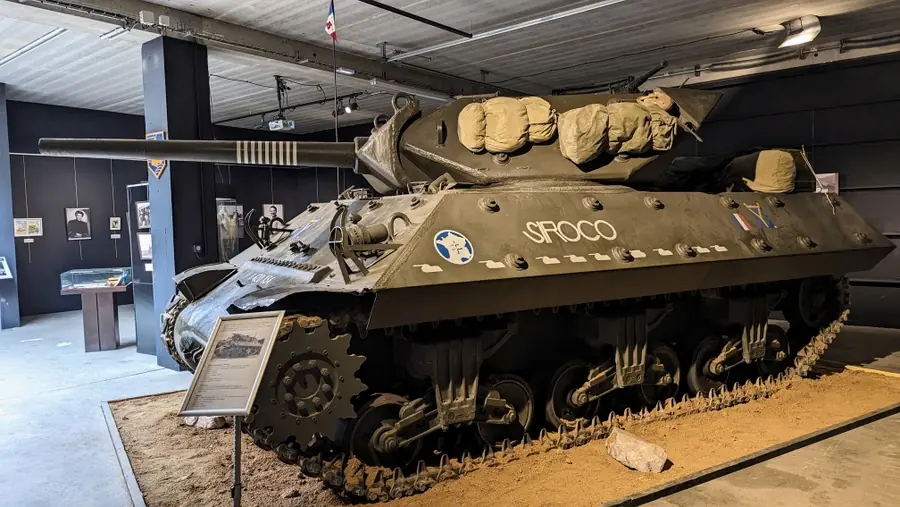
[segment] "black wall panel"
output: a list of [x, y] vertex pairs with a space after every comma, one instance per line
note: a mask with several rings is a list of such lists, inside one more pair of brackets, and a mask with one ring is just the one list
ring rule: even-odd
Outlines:
[[882, 190], [849, 191], [842, 194], [854, 208], [861, 215], [875, 228], [888, 233], [900, 233], [900, 188], [896, 189]]
[[[70, 269], [130, 266], [130, 249], [127, 239], [110, 239], [109, 216], [125, 216], [125, 185], [145, 176], [145, 167], [143, 163], [123, 161], [111, 164], [109, 160], [61, 158], [26, 155], [12, 155], [14, 182], [14, 210], [17, 217], [39, 217], [43, 219], [44, 235], [28, 245], [23, 238], [17, 239], [17, 263], [19, 271], [19, 292], [22, 315], [30, 315], [80, 309], [80, 299], [76, 296], [61, 296], [59, 274]], [[68, 207], [90, 208], [92, 239], [80, 241], [69, 241], [66, 236], [64, 210]], [[122, 304], [131, 303], [131, 292], [117, 295], [117, 300]], [[126, 238], [127, 230], [119, 232]]]
[[[805, 147], [817, 173], [839, 173], [840, 194], [877, 229], [895, 238], [900, 229], [900, 135], [890, 119], [900, 116], [900, 58], [819, 67], [771, 76], [761, 76], [738, 83], [707, 86], [726, 94], [699, 133], [705, 141], [697, 146], [700, 154], [719, 154], [756, 147]], [[900, 286], [900, 252], [895, 251], [871, 271], [850, 274], [853, 287], [853, 322], [859, 324], [900, 327], [897, 306], [900, 290], [890, 286]]]
[[[873, 141], [900, 140], [900, 132], [895, 127], [896, 123], [891, 119], [900, 117], [900, 100], [889, 101], [825, 109], [814, 112], [814, 121], [815, 145], [826, 145], [864, 143]], [[900, 83], [900, 79], [894, 78], [895, 82]]]
[[[825, 173], [839, 172], [841, 189], [848, 189], [866, 187], [893, 186], [900, 187], [900, 140], [895, 141], [876, 141], [865, 143], [844, 144], [815, 147], [815, 167], [818, 172]], [[900, 130], [896, 133], [900, 137]]]

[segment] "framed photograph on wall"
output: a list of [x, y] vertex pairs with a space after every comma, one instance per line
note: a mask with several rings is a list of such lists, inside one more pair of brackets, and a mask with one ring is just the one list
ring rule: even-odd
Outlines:
[[281, 219], [282, 222], [284, 222], [283, 204], [264, 204], [262, 210], [262, 215], [270, 220], [277, 218]]
[[86, 240], [91, 239], [91, 220], [89, 208], [65, 208], [66, 226], [67, 237], [69, 241]]
[[12, 273], [5, 257], [0, 257], [0, 279], [13, 279]]
[[151, 220], [150, 213], [150, 205], [149, 201], [136, 201], [135, 203], [137, 223], [137, 228], [141, 230], [150, 229]]
[[151, 233], [147, 232], [139, 232], [136, 234], [138, 243], [139, 251], [139, 258], [142, 260], [152, 260], [152, 244]]
[[14, 218], [14, 237], [38, 237], [43, 235], [42, 218]]
[[109, 230], [112, 231], [120, 231], [121, 229], [121, 217], [109, 217]]

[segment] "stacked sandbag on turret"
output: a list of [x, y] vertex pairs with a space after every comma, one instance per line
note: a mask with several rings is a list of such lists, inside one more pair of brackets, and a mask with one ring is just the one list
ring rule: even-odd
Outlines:
[[655, 106], [667, 112], [671, 112], [674, 106], [674, 102], [671, 97], [659, 88], [655, 88], [651, 93], [637, 98], [637, 102], [641, 105], [646, 107], [649, 106]]
[[518, 100], [526, 107], [529, 124], [528, 135], [528, 140], [533, 143], [540, 143], [550, 141], [556, 132], [557, 113], [546, 100], [539, 97], [523, 97]]
[[486, 123], [485, 112], [481, 103], [471, 103], [464, 107], [459, 114], [458, 119], [457, 133], [461, 144], [471, 151], [476, 153], [483, 150], [485, 147]]
[[529, 143], [549, 143], [558, 132], [561, 154], [578, 165], [591, 161], [604, 151], [620, 157], [643, 154], [649, 151], [666, 151], [672, 148], [678, 124], [676, 117], [671, 114], [675, 109], [674, 100], [658, 88], [651, 93], [638, 98], [636, 102], [613, 102], [607, 105], [590, 104], [558, 115], [547, 100], [539, 97], [524, 97], [520, 98], [496, 97], [481, 102], [466, 105], [458, 115], [458, 136], [461, 143], [469, 150], [476, 153], [486, 149], [489, 153], [512, 153]]
[[608, 117], [607, 108], [599, 104], [590, 104], [590, 105], [568, 111], [559, 115], [558, 121], [559, 145], [561, 154], [578, 165], [594, 159], [603, 151], [607, 143]]
[[638, 103], [632, 102], [617, 102], [606, 105], [609, 116], [608, 152], [615, 155], [622, 154], [641, 154], [651, 149], [651, 117], [649, 111]]
[[525, 105], [515, 98], [497, 97], [485, 101], [483, 105], [486, 121], [485, 148], [492, 153], [510, 153], [524, 146], [528, 139], [529, 120]]
[[651, 133], [650, 134], [652, 149], [655, 151], [668, 151], [673, 147], [675, 136], [677, 132], [677, 119], [656, 105], [649, 104], [644, 106], [650, 114], [651, 119], [650, 126]]

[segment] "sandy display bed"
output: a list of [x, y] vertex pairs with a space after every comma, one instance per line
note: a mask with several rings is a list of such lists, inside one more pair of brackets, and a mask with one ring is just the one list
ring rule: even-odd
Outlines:
[[[592, 506], [653, 487], [887, 406], [900, 401], [900, 380], [873, 374], [847, 371], [814, 380], [800, 380], [771, 397], [722, 410], [626, 428], [665, 449], [673, 465], [661, 474], [647, 474], [631, 471], [609, 457], [601, 440], [567, 451], [555, 450], [493, 468], [482, 469], [457, 480], [443, 483], [422, 494], [390, 502], [398, 507], [415, 505], [430, 506]], [[232, 429], [204, 430], [184, 426], [175, 415], [183, 394], [179, 393], [111, 403], [111, 408], [148, 507], [192, 506], [199, 507], [230, 505]], [[243, 463], [244, 503], [247, 507], [312, 506], [344, 505], [340, 499], [319, 487], [318, 482], [299, 477], [298, 468], [279, 461], [273, 453], [262, 451], [246, 439]]]

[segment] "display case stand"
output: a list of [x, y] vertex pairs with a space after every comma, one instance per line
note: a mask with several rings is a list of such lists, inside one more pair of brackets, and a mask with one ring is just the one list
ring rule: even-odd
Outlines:
[[84, 342], [85, 352], [112, 350], [120, 348], [120, 339], [118, 323], [118, 308], [115, 302], [115, 293], [127, 291], [127, 285], [113, 287], [93, 288], [63, 289], [61, 295], [80, 295], [82, 299], [82, 307], [84, 334]]

